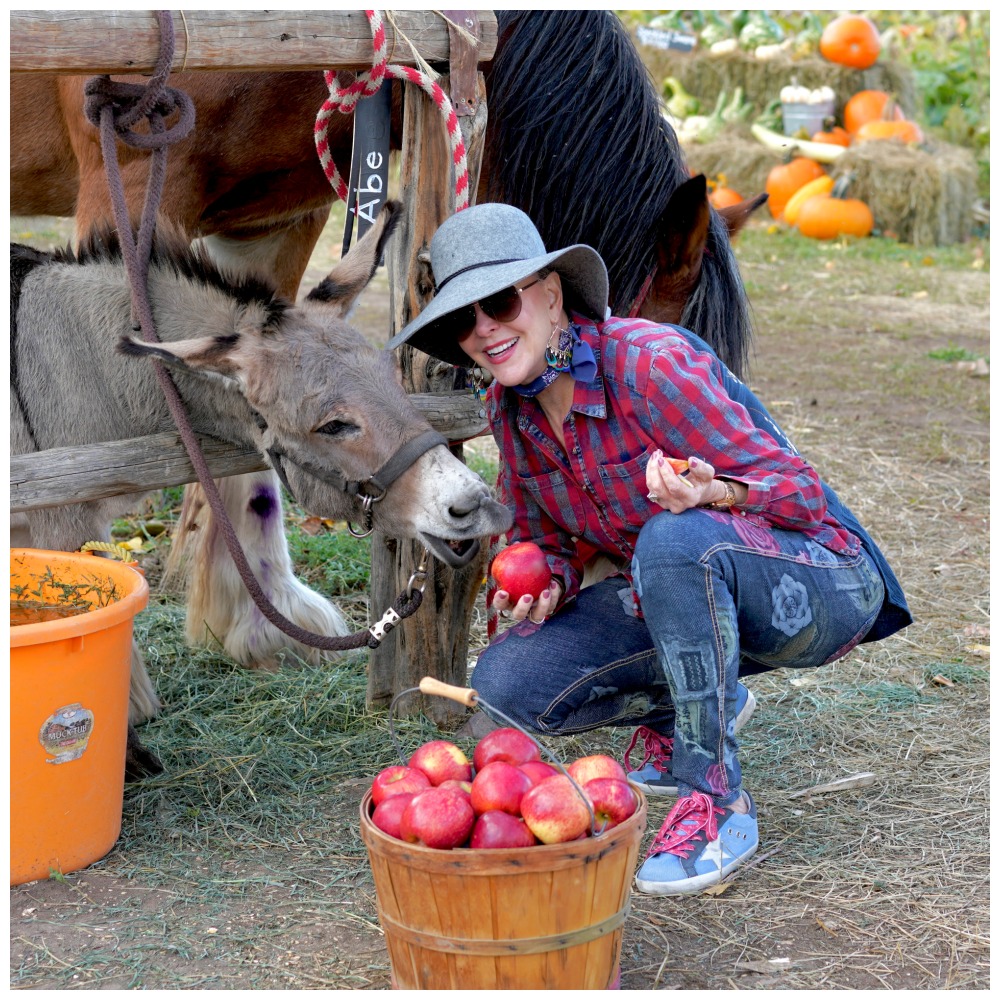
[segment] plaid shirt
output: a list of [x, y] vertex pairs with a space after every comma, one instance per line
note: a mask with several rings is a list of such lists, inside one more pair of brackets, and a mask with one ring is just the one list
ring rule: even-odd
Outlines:
[[755, 426], [746, 408], [732, 400], [723, 387], [721, 363], [715, 356], [698, 350], [672, 327], [637, 319], [610, 319], [599, 325], [574, 315], [598, 362], [598, 374], [590, 384], [577, 383], [570, 412], [563, 427], [566, 449], [561, 448], [537, 400], [521, 397], [494, 381], [488, 395], [488, 417], [502, 456], [498, 485], [499, 497], [515, 513], [509, 541], [533, 540], [545, 550], [554, 574], [564, 582], [564, 601], [578, 593], [585, 559], [596, 550], [619, 562], [629, 581], [631, 559], [640, 528], [661, 508], [647, 500], [645, 468], [654, 450], [685, 460], [692, 455], [711, 463], [718, 476], [747, 485], [748, 500], [732, 513], [754, 523], [798, 531], [834, 552], [853, 555], [859, 551], [859, 539], [840, 525], [828, 511], [819, 476], [798, 454], [780, 446], [769, 434]]

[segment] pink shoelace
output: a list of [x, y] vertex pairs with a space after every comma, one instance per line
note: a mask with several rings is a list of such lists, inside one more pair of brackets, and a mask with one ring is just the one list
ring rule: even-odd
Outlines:
[[668, 853], [687, 858], [697, 845], [697, 836], [703, 832], [707, 842], [718, 838], [718, 817], [725, 815], [726, 810], [715, 805], [714, 801], [706, 794], [695, 791], [690, 795], [679, 799], [665, 820], [646, 857], [661, 853]]
[[[663, 772], [669, 771], [672, 755], [673, 739], [663, 737], [655, 731], [645, 726], [641, 726], [634, 731], [629, 747], [625, 750], [624, 763], [626, 771], [641, 770], [651, 759], [655, 768]], [[644, 756], [637, 768], [631, 768], [629, 762], [630, 754], [641, 737], [643, 741]]]

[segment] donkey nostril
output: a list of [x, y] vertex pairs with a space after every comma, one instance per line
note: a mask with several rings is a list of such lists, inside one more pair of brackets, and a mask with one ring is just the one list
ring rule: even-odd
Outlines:
[[477, 511], [481, 504], [480, 498], [476, 498], [462, 505], [452, 505], [449, 509], [449, 515], [458, 521]]

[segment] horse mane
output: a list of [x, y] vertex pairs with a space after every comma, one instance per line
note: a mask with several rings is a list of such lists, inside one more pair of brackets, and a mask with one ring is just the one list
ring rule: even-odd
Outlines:
[[[486, 179], [487, 199], [517, 205], [532, 218], [549, 250], [584, 242], [598, 250], [609, 269], [612, 314], [625, 316], [655, 264], [658, 224], [670, 196], [690, 176], [677, 137], [663, 116], [658, 92], [626, 29], [611, 11], [497, 11], [498, 43], [488, 82], [491, 158]], [[749, 308], [724, 221], [713, 210], [700, 283], [684, 308], [682, 323], [711, 344], [734, 373], [744, 370], [753, 333]]]
[[[276, 328], [291, 306], [267, 279], [249, 272], [230, 272], [219, 267], [207, 253], [166, 222], [157, 226], [150, 251], [150, 269], [166, 270], [200, 286], [217, 289], [243, 305], [264, 308], [267, 328]], [[53, 250], [48, 256], [52, 263], [83, 266], [106, 264], [124, 267], [124, 256], [117, 230], [109, 225], [101, 225], [90, 230], [81, 240], [76, 251], [70, 246]]]

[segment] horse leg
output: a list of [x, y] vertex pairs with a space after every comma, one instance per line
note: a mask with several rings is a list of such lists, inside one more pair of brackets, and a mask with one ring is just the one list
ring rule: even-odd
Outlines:
[[[305, 661], [317, 665], [330, 655], [290, 639], [264, 618], [251, 599], [226, 546], [220, 523], [208, 504], [200, 485], [187, 488], [177, 538], [184, 553], [181, 564], [172, 558], [170, 572], [184, 571], [188, 584], [187, 639], [194, 645], [220, 644], [227, 655], [244, 666], [274, 670], [284, 649], [289, 649]], [[280, 483], [273, 471], [227, 478], [218, 482], [221, 497], [252, 571], [269, 599], [284, 616], [312, 632], [329, 635], [345, 635], [350, 631], [340, 611], [325, 598], [302, 584], [294, 575], [283, 527]]]

